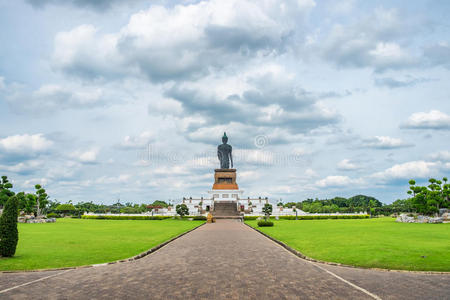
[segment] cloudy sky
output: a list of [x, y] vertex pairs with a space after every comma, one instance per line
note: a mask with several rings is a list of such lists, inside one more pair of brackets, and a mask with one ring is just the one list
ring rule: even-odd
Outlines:
[[249, 196], [267, 196], [285, 201], [362, 194], [372, 195], [387, 203], [406, 196], [407, 182], [411, 177], [421, 181], [450, 174], [450, 1], [376, 1], [264, 0], [194, 1], [20, 0], [16, 1], [0, 0], [0, 173], [13, 179], [16, 190], [30, 191], [35, 183], [43, 183], [52, 199], [112, 203], [119, 198], [124, 202], [149, 202], [156, 199], [177, 201], [184, 196], [204, 196], [213, 183], [213, 169], [218, 167], [216, 148], [225, 130], [233, 150], [240, 188]]

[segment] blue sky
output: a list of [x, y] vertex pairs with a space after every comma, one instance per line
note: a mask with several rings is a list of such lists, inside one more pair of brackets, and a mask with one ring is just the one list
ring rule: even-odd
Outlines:
[[422, 183], [429, 178], [448, 175], [450, 168], [450, 88], [450, 6], [447, 1], [397, 1], [274, 1], [140, 1], [38, 0], [12, 1], [0, 0], [0, 173], [13, 179], [16, 190], [31, 191], [34, 184], [43, 183], [53, 199], [113, 203], [119, 198], [124, 202], [149, 202], [157, 199], [177, 201], [184, 196], [205, 196], [213, 181], [213, 169], [217, 167], [216, 148], [225, 130], [233, 149], [239, 184], [247, 196], [267, 196], [274, 200], [293, 201], [360, 194], [372, 195], [387, 203], [406, 196], [407, 182], [411, 177]]

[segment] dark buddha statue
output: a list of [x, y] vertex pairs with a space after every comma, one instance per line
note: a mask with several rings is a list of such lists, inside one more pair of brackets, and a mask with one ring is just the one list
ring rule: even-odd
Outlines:
[[219, 145], [218, 148], [218, 152], [217, 152], [220, 163], [220, 168], [223, 169], [229, 169], [230, 167], [230, 161], [231, 163], [231, 168], [233, 168], [232, 150], [232, 146], [227, 144], [228, 140], [228, 136], [227, 138], [225, 131], [222, 140], [223, 144]]

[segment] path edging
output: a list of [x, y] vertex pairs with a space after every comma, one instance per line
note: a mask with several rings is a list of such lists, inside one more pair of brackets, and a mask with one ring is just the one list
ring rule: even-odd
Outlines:
[[292, 248], [283, 242], [280, 241], [250, 225], [244, 222], [244, 224], [269, 239], [278, 244], [284, 248], [298, 257], [305, 260], [317, 263], [335, 266], [346, 267], [357, 269], [366, 270], [372, 270], [388, 272], [414, 273], [423, 274], [435, 274], [435, 275], [439, 274], [450, 275], [450, 272], [440, 271], [424, 271], [402, 270], [391, 269], [375, 268], [367, 268], [350, 265], [332, 262], [323, 261], [311, 258], [305, 255], [297, 250]]
[[112, 265], [112, 264], [128, 262], [137, 260], [157, 251], [158, 250], [171, 242], [193, 231], [206, 224], [205, 222], [193, 228], [174, 237], [160, 244], [155, 246], [150, 249], [132, 257], [124, 259], [116, 260], [117, 261], [95, 264], [78, 266], [70, 267], [55, 268], [47, 269], [25, 270], [0, 271], [0, 273], [27, 273], [36, 272], [57, 271], [88, 268], [101, 266]]

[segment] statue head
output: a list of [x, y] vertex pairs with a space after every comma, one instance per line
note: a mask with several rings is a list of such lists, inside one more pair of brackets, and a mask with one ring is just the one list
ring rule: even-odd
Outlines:
[[225, 131], [224, 134], [222, 138], [222, 141], [225, 145], [228, 141], [228, 136], [227, 138]]

